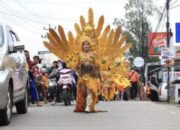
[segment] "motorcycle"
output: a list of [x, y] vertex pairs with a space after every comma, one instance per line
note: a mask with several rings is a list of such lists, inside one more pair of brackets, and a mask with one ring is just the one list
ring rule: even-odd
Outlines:
[[65, 106], [71, 105], [71, 99], [73, 91], [73, 85], [74, 81], [75, 81], [73, 76], [72, 73], [71, 69], [61, 69], [60, 72], [60, 76], [58, 82], [59, 87], [61, 87], [62, 93], [62, 99], [64, 102]]
[[48, 78], [48, 84], [49, 82], [48, 89], [48, 98], [51, 100], [55, 99], [54, 98], [54, 89], [57, 85], [57, 83], [56, 78]]

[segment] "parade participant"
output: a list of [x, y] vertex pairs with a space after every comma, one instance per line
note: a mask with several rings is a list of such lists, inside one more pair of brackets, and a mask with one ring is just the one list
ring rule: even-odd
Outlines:
[[69, 68], [78, 71], [79, 75], [77, 86], [77, 95], [75, 112], [100, 112], [95, 109], [95, 105], [97, 101], [100, 90], [99, 91], [100, 81], [100, 77], [101, 71], [108, 71], [112, 74], [120, 74], [125, 72], [123, 71], [127, 71], [123, 61], [123, 56], [125, 51], [131, 47], [131, 43], [124, 44], [126, 37], [121, 35], [122, 30], [119, 26], [115, 31], [108, 26], [103, 30], [104, 18], [103, 16], [100, 17], [98, 22], [97, 27], [95, 27], [93, 13], [91, 7], [88, 12], [88, 21], [87, 23], [82, 15], [80, 19], [80, 23], [81, 27], [75, 22], [75, 28], [77, 35], [75, 38], [71, 32], [68, 33], [68, 39], [67, 39], [63, 28], [59, 24], [58, 29], [58, 34], [54, 29], [50, 29], [48, 35], [48, 41], [44, 41], [45, 47], [65, 62]]
[[[77, 91], [77, 95], [75, 112], [84, 112], [82, 111], [89, 112], [95, 112], [95, 105], [98, 99], [98, 87], [96, 84], [97, 71], [98, 67], [95, 63], [96, 58], [94, 54], [91, 50], [90, 46], [90, 42], [86, 40], [82, 44], [82, 50], [79, 54], [79, 57], [77, 65], [77, 69], [79, 73], [80, 77], [78, 84]], [[90, 82], [92, 83], [89, 83]]]
[[104, 97], [106, 101], [109, 101], [113, 99], [115, 95], [115, 90], [117, 85], [116, 85], [111, 76], [111, 73], [109, 72], [102, 72], [101, 75], [101, 88], [102, 86], [101, 93], [103, 97]]

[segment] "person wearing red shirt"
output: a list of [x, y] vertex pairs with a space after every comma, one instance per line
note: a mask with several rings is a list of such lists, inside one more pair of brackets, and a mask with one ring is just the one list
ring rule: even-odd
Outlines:
[[30, 86], [29, 91], [31, 96], [31, 100], [36, 102], [37, 104], [37, 106], [42, 106], [42, 104], [40, 104], [39, 99], [39, 95], [38, 94], [36, 85], [35, 85], [33, 73], [35, 72], [33, 65], [33, 63], [30, 59], [29, 51], [25, 50], [24, 51], [24, 52], [28, 66], [29, 70], [29, 82]]

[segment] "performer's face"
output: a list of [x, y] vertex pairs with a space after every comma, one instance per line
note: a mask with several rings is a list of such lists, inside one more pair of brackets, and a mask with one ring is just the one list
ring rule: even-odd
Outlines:
[[82, 46], [83, 50], [86, 52], [88, 52], [90, 50], [90, 46], [89, 42], [85, 41]]

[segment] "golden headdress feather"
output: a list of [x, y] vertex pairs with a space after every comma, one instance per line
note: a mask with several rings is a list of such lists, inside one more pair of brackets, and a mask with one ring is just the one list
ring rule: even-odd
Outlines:
[[77, 23], [74, 24], [74, 27], [77, 34], [75, 38], [72, 33], [68, 31], [68, 39], [67, 39], [63, 28], [59, 24], [58, 28], [58, 32], [52, 29], [49, 30], [48, 36], [49, 42], [44, 41], [44, 45], [53, 53], [60, 58], [66, 62], [68, 66], [73, 68], [76, 66], [74, 66], [77, 61], [76, 60], [76, 56], [81, 50], [82, 42], [86, 40], [90, 42], [92, 49], [97, 56], [97, 61], [100, 66], [100, 70], [106, 70], [104, 71], [111, 69], [110, 71], [118, 70], [118, 72], [117, 73], [123, 70], [122, 69], [120, 65], [112, 66], [112, 64], [115, 64], [115, 59], [118, 58], [122, 58], [124, 53], [131, 45], [131, 43], [125, 43], [127, 36], [125, 36], [121, 35], [122, 31], [121, 27], [119, 27], [115, 30], [111, 29], [109, 25], [104, 28], [104, 30], [103, 31], [104, 20], [104, 16], [100, 16], [97, 26], [94, 25], [94, 17], [93, 10], [90, 8], [88, 11], [88, 21], [86, 22], [84, 17], [80, 15], [80, 25]]

